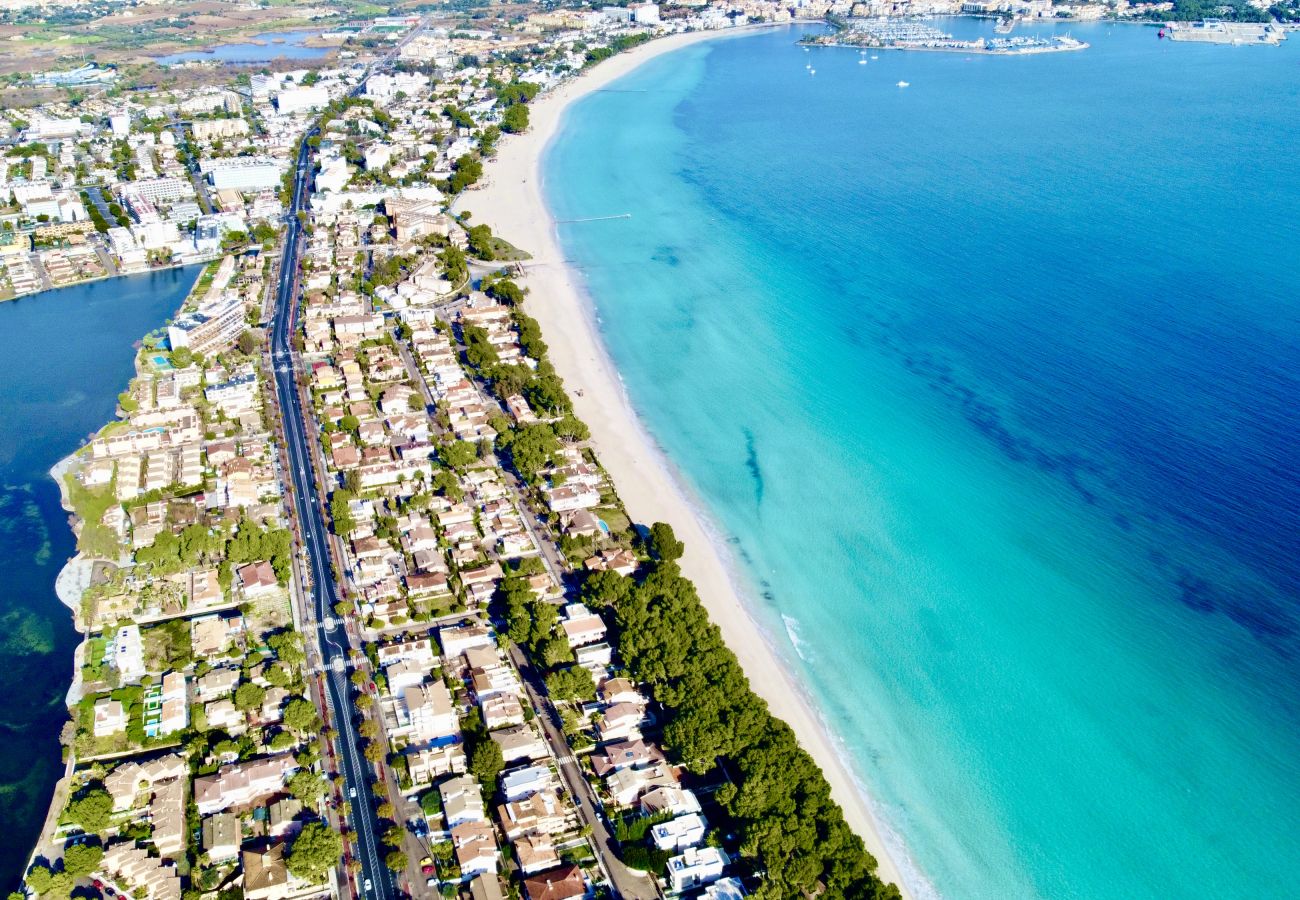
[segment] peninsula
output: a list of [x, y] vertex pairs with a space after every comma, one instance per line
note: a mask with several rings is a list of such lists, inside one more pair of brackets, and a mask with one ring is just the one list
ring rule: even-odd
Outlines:
[[809, 46], [849, 47], [857, 49], [902, 50], [1000, 55], [1019, 55], [1084, 50], [1089, 44], [1066, 36], [1036, 37], [1029, 36], [959, 39], [934, 27], [917, 21], [877, 18], [836, 20], [837, 28], [830, 33], [805, 36], [800, 42]]

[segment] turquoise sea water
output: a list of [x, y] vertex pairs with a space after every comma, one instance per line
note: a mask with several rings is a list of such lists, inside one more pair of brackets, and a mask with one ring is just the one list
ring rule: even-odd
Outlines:
[[[562, 247], [582, 273], [634, 405], [731, 547], [764, 624], [842, 743], [920, 893], [956, 897], [1292, 897], [1300, 850], [1300, 480], [1293, 469], [1300, 458], [1300, 185], [1293, 156], [1300, 143], [1300, 41], [1278, 49], [1172, 45], [1141, 26], [1071, 25], [1090, 51], [1019, 58], [884, 52], [860, 66], [856, 50], [797, 48], [797, 28], [711, 42], [661, 57], [574, 106], [544, 165], [548, 201], [559, 220], [632, 212], [631, 219], [561, 225]], [[960, 34], [991, 32], [989, 22], [948, 20]]]
[[73, 652], [78, 640], [68, 610], [54, 594], [55, 577], [75, 551], [75, 541], [49, 469], [113, 417], [116, 397], [132, 377], [133, 344], [175, 312], [199, 273], [199, 266], [89, 283], [0, 304], [0, 522], [0, 695], [4, 700], [0, 724], [0, 890], [14, 889], [44, 820], [53, 784], [62, 774], [58, 736], [67, 715], [63, 703], [72, 676]]

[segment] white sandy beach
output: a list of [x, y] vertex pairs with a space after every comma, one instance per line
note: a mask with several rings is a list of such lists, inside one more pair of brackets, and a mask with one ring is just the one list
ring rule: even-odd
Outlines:
[[825, 728], [746, 609], [726, 556], [664, 458], [639, 422], [616, 371], [602, 345], [583, 288], [563, 261], [552, 220], [542, 197], [540, 162], [545, 148], [559, 129], [565, 108], [575, 100], [606, 85], [649, 60], [692, 43], [735, 35], [735, 31], [682, 34], [656, 40], [598, 64], [590, 72], [532, 103], [530, 132], [501, 141], [497, 157], [485, 167], [485, 187], [466, 193], [456, 206], [472, 213], [472, 223], [488, 223], [500, 236], [534, 255], [527, 265], [528, 312], [540, 322], [554, 363], [574, 399], [577, 414], [588, 423], [601, 458], [635, 522], [668, 521], [687, 548], [682, 571], [694, 581], [709, 612], [740, 661], [756, 692], [793, 728], [803, 746], [821, 766], [848, 821], [879, 862], [879, 875], [909, 895], [868, 805]]

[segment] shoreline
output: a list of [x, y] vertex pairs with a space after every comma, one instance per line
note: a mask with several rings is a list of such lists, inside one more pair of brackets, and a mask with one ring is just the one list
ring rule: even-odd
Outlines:
[[[530, 294], [524, 308], [541, 323], [557, 371], [569, 390], [577, 415], [588, 425], [601, 460], [635, 522], [667, 521], [688, 549], [681, 561], [682, 572], [695, 583], [706, 610], [737, 657], [755, 692], [767, 702], [773, 714], [791, 726], [800, 744], [820, 766], [848, 823], [878, 862], [877, 876], [896, 885], [905, 898], [924, 880], [901, 847], [888, 844], [867, 793], [841, 755], [840, 741], [804, 696], [803, 689], [764, 628], [756, 621], [744, 599], [743, 570], [730, 556], [701, 504], [693, 500], [683, 478], [643, 426], [599, 333], [592, 302], [560, 250], [556, 227], [542, 192], [542, 157], [561, 128], [567, 106], [657, 57], [700, 42], [742, 35], [783, 24], [677, 34], [654, 40], [608, 59], [530, 105], [532, 125], [526, 133], [503, 140], [485, 167], [485, 186], [458, 197], [455, 210], [473, 212], [473, 221], [487, 223], [506, 240], [534, 254], [522, 264]], [[901, 877], [904, 870], [912, 877], [909, 884]]]
[[[206, 265], [221, 256], [219, 255], [211, 258], [197, 261], [178, 263], [172, 263], [147, 269], [139, 272], [118, 272], [95, 276], [64, 284], [56, 285], [33, 292], [15, 295], [11, 297], [0, 299], [0, 303], [16, 302], [24, 299], [35, 298], [61, 290], [83, 286], [100, 282], [186, 268], [193, 265]], [[58, 465], [64, 464], [65, 460]]]

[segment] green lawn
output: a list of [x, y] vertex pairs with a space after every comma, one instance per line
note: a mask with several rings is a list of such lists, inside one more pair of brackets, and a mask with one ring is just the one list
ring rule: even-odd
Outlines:
[[78, 549], [88, 556], [115, 560], [120, 556], [121, 547], [115, 533], [100, 522], [104, 515], [115, 503], [115, 480], [104, 488], [90, 489], [81, 484], [71, 472], [64, 477], [69, 497], [74, 512], [82, 522], [81, 532], [78, 538]]
[[531, 259], [531, 254], [516, 247], [512, 244], [493, 234], [491, 241], [494, 260], [505, 261], [517, 261]]

